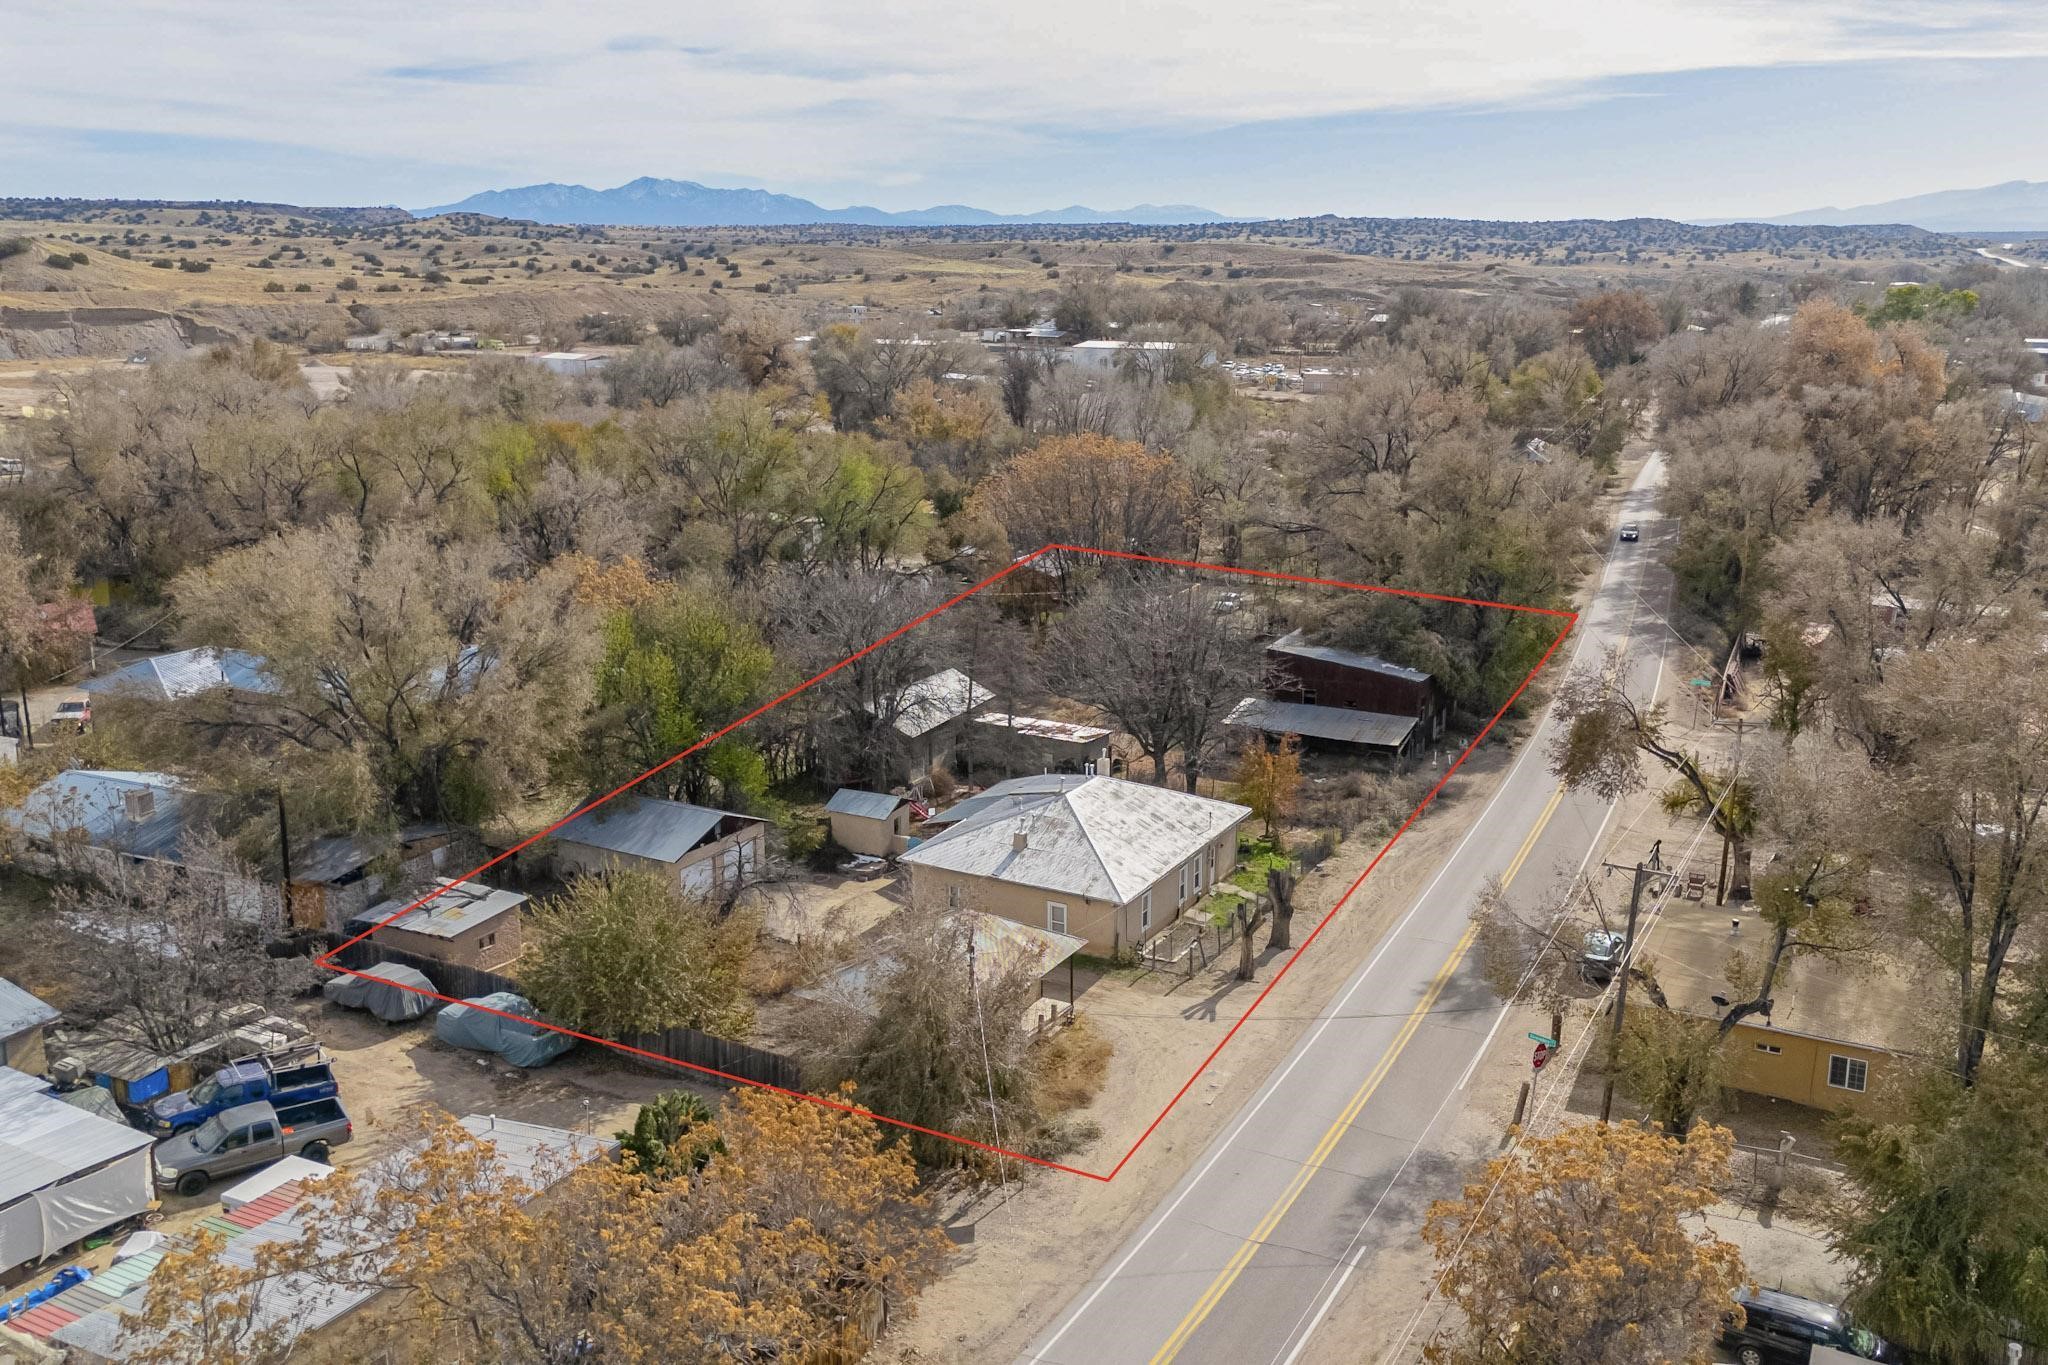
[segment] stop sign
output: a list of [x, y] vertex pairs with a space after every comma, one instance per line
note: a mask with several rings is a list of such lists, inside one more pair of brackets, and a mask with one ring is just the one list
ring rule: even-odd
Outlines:
[[1538, 1043], [1532, 1053], [1532, 1067], [1536, 1070], [1541, 1070], [1551, 1055], [1551, 1048], [1546, 1044]]

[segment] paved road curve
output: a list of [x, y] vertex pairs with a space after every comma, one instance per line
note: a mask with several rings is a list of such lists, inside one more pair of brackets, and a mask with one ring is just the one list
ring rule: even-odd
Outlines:
[[[1577, 866], [1593, 847], [1610, 811], [1604, 802], [1563, 792], [1546, 767], [1547, 718], [1518, 756], [1471, 831], [1366, 964], [1343, 986], [1290, 1054], [1135, 1235], [1102, 1265], [1022, 1359], [1035, 1365], [1245, 1365], [1293, 1360], [1353, 1270], [1380, 1247], [1414, 1241], [1427, 1200], [1454, 1191], [1462, 1173], [1432, 1158], [1427, 1139], [1440, 1117], [1461, 1103], [1465, 1079], [1504, 1012], [1472, 961], [1469, 914], [1487, 879], [1527, 873], [1520, 891], [1538, 891], [1558, 865]], [[1657, 686], [1661, 632], [1640, 597], [1663, 466], [1654, 455], [1625, 497], [1622, 519], [1643, 524], [1642, 543], [1616, 543], [1595, 598], [1552, 668], [1594, 661], [1613, 643], [1629, 644], [1630, 687], [1641, 695]]]

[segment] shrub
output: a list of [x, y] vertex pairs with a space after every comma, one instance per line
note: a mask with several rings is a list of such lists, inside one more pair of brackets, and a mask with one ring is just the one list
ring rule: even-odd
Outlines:
[[89, 264], [89, 258], [87, 254], [81, 251], [74, 251], [69, 254], [69, 259], [76, 264]]
[[347, 292], [358, 290], [360, 286], [353, 276], [345, 277], [336, 284], [335, 288], [340, 291]]
[[11, 236], [0, 239], [0, 260], [25, 253], [33, 248], [33, 239], [26, 236]]
[[280, 282], [274, 280], [266, 282], [263, 288], [263, 292], [268, 293], [281, 293], [286, 292], [286, 287]]
[[71, 270], [75, 264], [69, 255], [51, 253], [46, 259], [45, 265], [62, 270]]
[[299, 293], [308, 293], [312, 292], [312, 286], [305, 283], [300, 283], [295, 285], [292, 292]]
[[178, 270], [190, 273], [206, 273], [211, 267], [209, 262], [194, 260], [190, 258], [181, 258], [178, 263]]
[[150, 263], [152, 267], [163, 269], [174, 269], [176, 264], [173, 260], [166, 258], [153, 259]]

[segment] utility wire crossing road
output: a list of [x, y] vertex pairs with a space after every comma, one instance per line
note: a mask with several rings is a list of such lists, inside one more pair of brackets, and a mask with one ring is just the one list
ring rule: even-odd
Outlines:
[[[1429, 1159], [1428, 1140], [1440, 1117], [1456, 1103], [1505, 1012], [1471, 961], [1472, 910], [1490, 878], [1510, 888], [1533, 862], [1539, 873], [1522, 878], [1524, 898], [1557, 866], [1582, 866], [1594, 849], [1612, 808], [1594, 796], [1564, 792], [1546, 766], [1550, 722], [1546, 715], [1465, 837], [1364, 966], [1342, 987], [1286, 1059], [1134, 1236], [1101, 1267], [1020, 1360], [1035, 1365], [1292, 1364], [1360, 1264], [1384, 1247], [1414, 1242], [1428, 1200], [1457, 1192], [1465, 1173]], [[1644, 541], [1616, 544], [1563, 668], [1596, 662], [1609, 647], [1629, 645], [1641, 598], [1662, 461], [1653, 455], [1624, 499], [1621, 520], [1644, 524]], [[1639, 696], [1651, 695], [1659, 683], [1661, 650], [1642, 643], [1627, 653], [1627, 685]]]

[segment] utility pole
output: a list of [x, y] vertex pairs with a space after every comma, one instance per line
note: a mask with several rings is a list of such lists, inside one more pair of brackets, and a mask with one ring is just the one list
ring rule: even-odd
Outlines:
[[[1604, 1123], [1610, 1120], [1614, 1089], [1614, 1067], [1624, 1022], [1630, 965], [1635, 950], [1639, 906], [1644, 886], [1656, 870], [1645, 863], [1639, 862], [1633, 866], [1633, 878], [1623, 950], [1619, 970], [1618, 988], [1611, 1029], [1609, 1057], [1601, 1104], [1600, 1121]], [[1625, 870], [1614, 864], [1602, 864], [1608, 870]]]
[[292, 877], [287, 816], [283, 791], [281, 787], [276, 790], [276, 800], [281, 871], [280, 904], [284, 920], [283, 928], [287, 933], [296, 927], [292, 913], [291, 898]]

